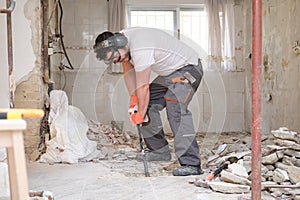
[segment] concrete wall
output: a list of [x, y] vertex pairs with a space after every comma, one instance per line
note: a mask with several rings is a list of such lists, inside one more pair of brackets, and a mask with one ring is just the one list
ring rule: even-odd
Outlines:
[[271, 129], [277, 129], [278, 127], [285, 126], [292, 130], [300, 131], [300, 77], [300, 55], [295, 55], [292, 49], [295, 41], [300, 41], [300, 26], [299, 22], [300, 14], [300, 2], [293, 0], [284, 1], [276, 0], [264, 1], [263, 6], [263, 131], [267, 132]]
[[[32, 70], [35, 64], [36, 57], [34, 51], [38, 51], [40, 49], [33, 46], [31, 41], [32, 35], [32, 31], [30, 26], [30, 22], [29, 18], [36, 14], [33, 7], [29, 8], [33, 3], [37, 3], [40, 1], [17, 1], [15, 9], [12, 15], [13, 46], [14, 80], [17, 86], [20, 81], [28, 72]], [[6, 14], [0, 14], [0, 27], [1, 25], [0, 34], [0, 43], [2, 52], [0, 56], [1, 75], [0, 84], [1, 97], [5, 97], [0, 99], [0, 106], [8, 107], [7, 103], [8, 101], [8, 72], [7, 49], [7, 39], [6, 18]], [[5, 1], [1, 1], [1, 9], [6, 7]], [[26, 9], [30, 9], [27, 13], [25, 13]]]
[[[262, 89], [262, 133], [267, 134], [272, 130], [277, 129], [283, 126], [298, 132], [300, 131], [300, 89], [300, 74], [299, 55], [295, 55], [292, 49], [295, 41], [299, 41], [300, 24], [296, 21], [300, 16], [300, 2], [292, 0], [283, 1], [277, 0], [268, 0], [263, 2], [263, 13], [262, 17], [263, 27], [263, 52], [262, 69], [263, 74], [262, 78], [263, 82]], [[246, 71], [245, 104], [245, 111], [246, 129], [251, 132], [251, 77], [252, 73], [251, 68], [251, 63], [245, 60]], [[244, 1], [244, 7], [243, 11], [245, 20], [244, 24], [245, 28], [245, 49], [251, 48], [251, 42], [252, 21], [250, 20], [252, 16], [251, 1]], [[248, 51], [244, 51], [246, 56]]]

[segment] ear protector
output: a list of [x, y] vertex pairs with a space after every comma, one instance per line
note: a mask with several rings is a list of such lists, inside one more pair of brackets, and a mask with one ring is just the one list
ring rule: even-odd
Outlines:
[[[123, 48], [128, 44], [128, 40], [123, 34], [117, 33], [103, 41], [99, 44], [96, 46], [94, 46], [94, 52], [96, 53], [96, 57], [100, 60], [104, 60], [105, 63], [109, 65], [112, 64], [115, 54], [116, 53], [120, 54], [119, 53], [118, 50], [119, 48]], [[107, 54], [110, 53], [110, 57], [108, 59]]]
[[100, 48], [104, 48], [113, 47], [119, 49], [117, 48], [121, 48], [125, 47], [128, 43], [128, 40], [123, 34], [117, 33], [115, 35], [111, 37], [106, 40], [102, 41], [100, 44]]

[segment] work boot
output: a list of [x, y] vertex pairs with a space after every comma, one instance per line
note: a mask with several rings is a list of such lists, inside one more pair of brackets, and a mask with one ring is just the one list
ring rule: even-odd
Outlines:
[[173, 171], [173, 175], [176, 176], [181, 176], [198, 175], [203, 174], [203, 172], [199, 166], [193, 166], [185, 165], [178, 168], [175, 168]]
[[135, 159], [139, 161], [143, 161], [143, 156], [145, 156], [145, 159], [148, 161], [170, 161], [171, 159], [171, 154], [169, 150], [169, 148], [164, 147], [164, 148], [154, 151], [145, 152], [145, 155], [142, 155], [142, 153], [138, 154]]

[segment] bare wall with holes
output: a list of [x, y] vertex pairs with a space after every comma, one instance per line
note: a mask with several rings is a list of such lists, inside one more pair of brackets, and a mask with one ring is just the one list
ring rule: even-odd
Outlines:
[[[43, 74], [41, 70], [42, 66], [41, 61], [41, 35], [42, 31], [41, 20], [41, 6], [39, 0], [29, 0], [25, 1], [17, 1], [15, 9], [12, 14], [12, 27], [13, 35], [12, 33], [13, 47], [13, 61], [15, 89], [15, 108], [43, 108], [47, 88], [43, 81]], [[1, 70], [0, 77], [1, 82], [0, 87], [1, 96], [0, 105], [2, 107], [8, 107], [8, 85], [9, 87], [8, 78], [7, 47], [6, 45], [7, 41], [6, 28], [6, 17], [3, 15], [0, 16], [0, 26], [2, 27], [0, 30], [0, 43], [2, 52], [0, 56], [0, 66]], [[28, 157], [38, 146], [40, 142], [40, 119], [26, 119], [27, 123], [27, 130], [24, 130], [25, 150]], [[1, 7], [5, 7], [4, 2], [6, 1], [1, 1]]]
[[267, 132], [271, 129], [276, 129], [283, 126], [296, 131], [300, 131], [300, 64], [300, 55], [296, 48], [295, 48], [297, 41], [300, 41], [300, 26], [299, 22], [300, 14], [300, 1], [292, 0], [284, 1], [276, 0], [274, 1], [263, 1], [263, 64], [262, 68], [263, 72], [263, 92], [262, 96], [263, 108], [263, 131]]

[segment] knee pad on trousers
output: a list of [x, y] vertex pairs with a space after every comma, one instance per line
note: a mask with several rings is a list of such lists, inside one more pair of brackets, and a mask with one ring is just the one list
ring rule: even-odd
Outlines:
[[152, 105], [148, 105], [150, 106], [148, 107], [146, 115], [147, 115], [149, 120], [147, 121], [149, 122], [145, 122], [141, 125], [144, 126], [146, 126], [150, 124], [152, 120], [160, 120], [160, 117], [158, 117], [159, 114], [160, 116], [159, 111], [163, 110], [164, 107], [162, 105], [158, 104], [150, 104]]

